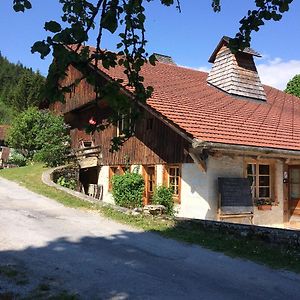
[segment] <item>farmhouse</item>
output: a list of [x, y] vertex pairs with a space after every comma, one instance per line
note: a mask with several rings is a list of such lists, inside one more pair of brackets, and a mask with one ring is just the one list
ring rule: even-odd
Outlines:
[[[228, 38], [223, 37], [209, 59], [212, 64], [211, 72], [207, 73], [177, 66], [170, 57], [157, 55], [158, 62], [155, 67], [148, 64], [143, 67], [142, 74], [145, 79], [145, 85], [154, 86], [154, 93], [146, 104], [139, 104], [144, 117], [136, 123], [135, 135], [125, 142], [118, 152], [113, 153], [109, 151], [112, 138], [122, 133], [126, 125], [124, 120], [99, 132], [87, 134], [84, 129], [91, 117], [104, 124], [111, 113], [106, 99], [98, 99], [92, 85], [84, 79], [67, 94], [65, 103], [56, 102], [49, 107], [56, 112], [63, 114], [69, 126], [73, 149], [78, 149], [82, 156], [80, 178], [86, 193], [91, 193], [91, 186], [101, 186], [102, 201], [112, 202], [110, 178], [117, 173], [123, 173], [129, 168], [143, 174], [145, 185], [144, 203], [150, 203], [154, 187], [161, 185], [172, 186], [174, 190], [174, 200], [177, 204], [178, 216], [214, 220], [223, 218], [218, 183], [218, 178], [248, 178], [251, 189], [251, 198], [258, 203], [269, 203], [269, 210], [259, 210], [264, 206], [251, 205], [251, 210], [244, 213], [253, 213], [255, 224], [281, 226], [286, 223], [296, 221], [298, 214], [300, 220], [300, 99], [269, 86], [262, 85], [256, 69], [253, 57], [260, 54], [248, 48], [233, 55], [228, 48]], [[100, 83], [120, 78], [126, 79], [122, 69], [118, 67], [108, 70], [101, 67], [94, 71]], [[82, 76], [79, 68], [71, 65], [62, 85], [69, 86]], [[130, 99], [134, 98], [132, 91], [128, 90], [124, 85], [121, 90]], [[240, 222], [248, 222], [242, 211], [236, 211]], [[238, 200], [237, 207], [243, 206], [243, 199]], [[232, 213], [227, 217], [235, 217]]]

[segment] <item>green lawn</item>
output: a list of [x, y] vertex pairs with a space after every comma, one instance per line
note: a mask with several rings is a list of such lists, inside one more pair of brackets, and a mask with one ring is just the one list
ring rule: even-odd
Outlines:
[[17, 182], [29, 189], [33, 191], [53, 199], [67, 206], [83, 209], [97, 210], [101, 214], [120, 222], [134, 226], [148, 231], [157, 232], [165, 237], [172, 238], [185, 242], [197, 244], [213, 250], [222, 252], [230, 256], [245, 258], [268, 265], [274, 268], [282, 268], [300, 273], [300, 250], [291, 248], [284, 246], [272, 245], [262, 241], [248, 238], [238, 237], [221, 232], [217, 232], [206, 230], [197, 225], [193, 226], [184, 224], [171, 220], [163, 220], [142, 216], [132, 216], [116, 211], [109, 207], [103, 207], [83, 201], [64, 192], [48, 186], [42, 183], [41, 176], [46, 169], [39, 164], [35, 164], [26, 167], [11, 169], [0, 170], [0, 176]]

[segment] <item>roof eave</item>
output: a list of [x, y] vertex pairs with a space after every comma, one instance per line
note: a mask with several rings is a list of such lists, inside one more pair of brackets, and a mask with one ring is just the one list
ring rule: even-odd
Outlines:
[[253, 155], [264, 155], [276, 157], [281, 158], [295, 158], [300, 159], [300, 150], [293, 150], [277, 148], [266, 147], [256, 146], [241, 145], [235, 144], [228, 144], [215, 142], [211, 142], [194, 139], [192, 145], [193, 149], [206, 150], [211, 150], [227, 152], [243, 154], [251, 153]]

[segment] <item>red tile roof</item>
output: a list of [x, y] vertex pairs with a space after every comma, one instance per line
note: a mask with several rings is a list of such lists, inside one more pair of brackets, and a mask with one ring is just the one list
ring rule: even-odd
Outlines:
[[[300, 98], [285, 93], [277, 89], [268, 86], [264, 86], [268, 101], [259, 101], [243, 98], [238, 98], [222, 92], [206, 83], [207, 73], [168, 64], [157, 63], [155, 67], [148, 64], [143, 68], [142, 74], [145, 78], [145, 85], [150, 85], [154, 87], [154, 94], [146, 103], [193, 137], [204, 141], [253, 146], [259, 146], [284, 149], [300, 150]], [[126, 78], [120, 68], [107, 70], [100, 68], [112, 78]]]
[[[154, 87], [154, 92], [147, 104], [176, 125], [192, 137], [203, 141], [230, 144], [265, 147], [294, 150], [300, 150], [300, 98], [285, 93], [269, 86], [264, 86], [268, 101], [253, 100], [245, 98], [238, 98], [217, 89], [207, 84], [207, 73], [174, 65], [157, 62], [155, 68], [148, 63], [143, 67], [142, 74], [145, 79], [145, 86], [149, 85]], [[107, 70], [101, 67], [101, 70], [114, 79], [120, 78], [126, 79], [123, 69], [118, 67]]]

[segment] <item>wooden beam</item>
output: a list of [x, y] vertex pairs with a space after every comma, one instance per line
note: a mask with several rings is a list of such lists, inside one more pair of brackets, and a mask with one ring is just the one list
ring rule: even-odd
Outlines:
[[192, 152], [194, 151], [189, 151], [189, 154], [195, 163], [201, 171], [202, 172], [206, 173], [206, 164], [204, 160], [202, 160], [199, 154]]

